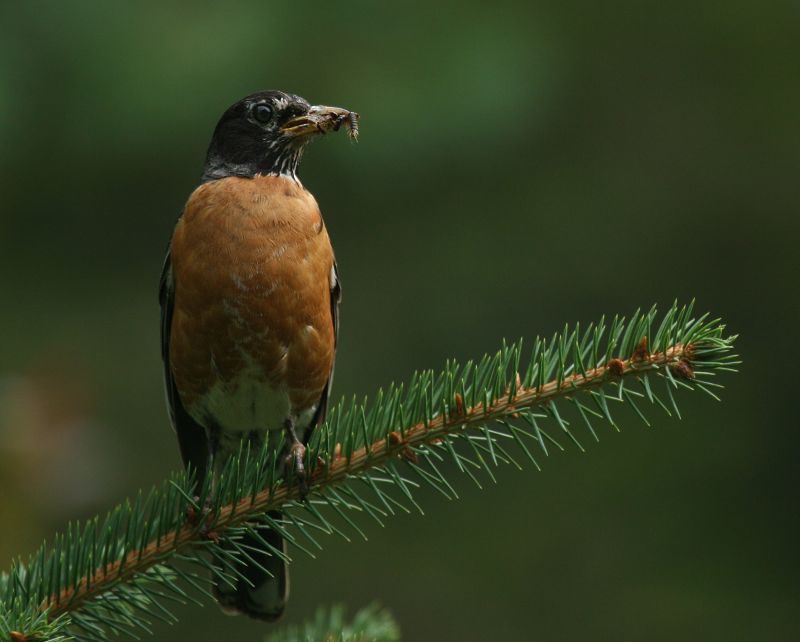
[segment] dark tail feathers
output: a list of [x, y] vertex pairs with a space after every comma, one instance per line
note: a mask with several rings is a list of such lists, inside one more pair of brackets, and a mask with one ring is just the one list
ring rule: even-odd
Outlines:
[[[243, 614], [258, 619], [269, 621], [277, 620], [282, 615], [288, 599], [289, 587], [288, 567], [284, 560], [275, 554], [259, 553], [255, 550], [263, 550], [264, 545], [251, 536], [245, 535], [239, 542], [258, 564], [268, 570], [270, 574], [248, 561], [245, 565], [239, 566], [239, 571], [250, 583], [241, 578], [230, 578], [233, 586], [221, 579], [214, 579], [213, 584], [213, 593], [224, 612], [231, 614]], [[286, 548], [284, 540], [280, 535], [265, 527], [259, 527], [259, 534], [275, 549], [285, 552]], [[268, 514], [276, 521], [282, 519], [281, 513], [273, 511]], [[231, 545], [223, 542], [219, 545], [235, 552]], [[225, 565], [217, 562], [217, 566], [224, 569]]]

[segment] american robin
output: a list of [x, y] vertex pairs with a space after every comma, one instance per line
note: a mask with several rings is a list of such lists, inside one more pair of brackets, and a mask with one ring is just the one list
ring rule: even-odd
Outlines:
[[[279, 91], [264, 91], [245, 97], [228, 108], [218, 122], [209, 147], [201, 182], [190, 196], [177, 223], [167, 252], [160, 283], [162, 353], [167, 401], [184, 464], [194, 470], [200, 484], [208, 474], [215, 475], [246, 438], [254, 446], [278, 451], [304, 486], [303, 455], [312, 430], [324, 419], [329, 396], [336, 346], [340, 285], [332, 246], [316, 200], [300, 183], [296, 173], [306, 144], [317, 135], [346, 126], [354, 136], [358, 114], [340, 108], [310, 105], [304, 98]], [[256, 563], [245, 566], [234, 587], [217, 580], [213, 590], [223, 610], [266, 620], [278, 619], [288, 599], [288, 570], [280, 556], [252, 553]], [[264, 529], [263, 536], [276, 550], [285, 550], [285, 543], [276, 532]], [[246, 540], [243, 544], [262, 550], [264, 545]]]

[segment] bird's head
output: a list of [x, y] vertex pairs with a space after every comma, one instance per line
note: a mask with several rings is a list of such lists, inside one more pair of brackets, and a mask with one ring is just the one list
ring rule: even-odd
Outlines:
[[238, 101], [226, 110], [216, 126], [209, 148], [203, 175], [203, 182], [231, 176], [252, 177], [256, 175], [284, 175], [294, 178], [305, 146], [316, 135], [338, 130], [344, 124], [354, 139], [357, 134], [358, 114], [338, 107], [312, 106], [302, 97], [274, 90], [255, 93]]

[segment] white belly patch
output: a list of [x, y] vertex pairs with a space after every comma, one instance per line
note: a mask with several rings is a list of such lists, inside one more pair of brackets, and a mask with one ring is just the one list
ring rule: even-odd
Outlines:
[[287, 419], [291, 418], [299, 432], [303, 432], [310, 422], [316, 410], [316, 405], [306, 409], [299, 413], [292, 409], [287, 388], [283, 386], [279, 388], [272, 387], [258, 368], [247, 368], [241, 372], [237, 378], [229, 382], [218, 382], [191, 407], [190, 414], [204, 426], [210, 421], [223, 432], [236, 433], [253, 431], [260, 432], [283, 430]]

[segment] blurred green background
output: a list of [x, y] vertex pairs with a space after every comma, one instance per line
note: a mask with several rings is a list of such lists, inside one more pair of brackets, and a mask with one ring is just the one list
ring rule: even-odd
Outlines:
[[[362, 113], [359, 145], [341, 136], [320, 140], [307, 152], [300, 176], [322, 206], [337, 252], [344, 288], [341, 339], [334, 396], [365, 393], [453, 356], [464, 359], [496, 349], [501, 339], [551, 333], [569, 322], [697, 297], [698, 307], [725, 318], [745, 361], [740, 375], [728, 377], [722, 405], [698, 394], [684, 399], [682, 423], [659, 415], [651, 431], [623, 412], [621, 435], [605, 430], [600, 443], [548, 460], [543, 472], [500, 470], [498, 485], [479, 491], [463, 479], [459, 503], [422, 492], [426, 514], [392, 518], [385, 530], [368, 523], [369, 543], [330, 539], [316, 561], [301, 556], [293, 568], [293, 593], [286, 621], [299, 621], [325, 603], [344, 601], [354, 609], [376, 599], [392, 608], [409, 640], [800, 640], [798, 533], [798, 424], [796, 412], [797, 307], [800, 110], [800, 6], [795, 2], [448, 3], [423, 5], [358, 2], [111, 3], [99, 2], [4, 2], [0, 11], [0, 520], [0, 559], [30, 552], [70, 518], [89, 516], [161, 479], [180, 462], [163, 403], [156, 290], [163, 252], [181, 206], [196, 183], [215, 120], [230, 103], [253, 90], [279, 88]], [[266, 626], [227, 617], [211, 607], [179, 609], [180, 625], [157, 627], [156, 640], [258, 640]]]

